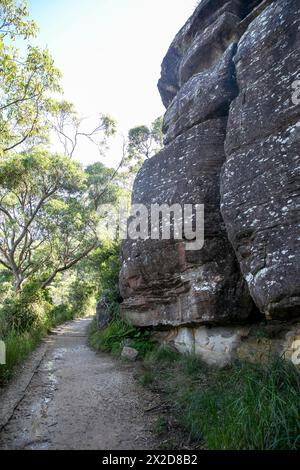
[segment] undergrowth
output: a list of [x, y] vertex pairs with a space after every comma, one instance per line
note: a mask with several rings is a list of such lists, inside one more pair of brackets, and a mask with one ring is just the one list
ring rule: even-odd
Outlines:
[[147, 329], [143, 331], [132, 326], [119, 319], [111, 322], [108, 327], [102, 330], [98, 330], [96, 320], [93, 320], [89, 328], [88, 336], [90, 345], [97, 350], [111, 353], [118, 356], [122, 350], [124, 345], [127, 345], [137, 350], [139, 354], [139, 358], [143, 358], [148, 353], [153, 350], [155, 343], [151, 338], [150, 333]]
[[37, 346], [40, 342], [49, 332], [53, 328], [65, 322], [79, 317], [84, 315], [83, 304], [77, 310], [69, 303], [54, 306], [44, 297], [39, 293], [32, 296], [26, 293], [5, 304], [0, 311], [0, 339], [4, 341], [6, 352], [6, 363], [0, 365], [0, 386], [6, 383], [12, 376], [16, 367], [25, 360], [28, 356]]
[[140, 384], [147, 386], [160, 393], [164, 405], [153, 429], [162, 436], [165, 429], [168, 441], [173, 434], [175, 440], [166, 444], [170, 448], [179, 448], [185, 438], [189, 447], [217, 450], [251, 450], [300, 449], [300, 375], [296, 367], [280, 358], [273, 358], [268, 364], [255, 364], [244, 362], [236, 362], [222, 369], [208, 367], [198, 357], [191, 355], [180, 355], [175, 349], [160, 346], [152, 340], [150, 331], [137, 329], [121, 320], [119, 304], [120, 298], [117, 281], [117, 269], [110, 269], [107, 287], [112, 287], [108, 298], [110, 323], [105, 329], [98, 331], [95, 319], [89, 330], [89, 342], [95, 349], [119, 355], [124, 345], [128, 345], [138, 350], [140, 362], [137, 377]]
[[191, 355], [180, 355], [172, 350], [159, 347], [146, 356], [140, 374], [140, 382], [155, 388], [159, 387], [168, 400], [177, 423], [192, 440], [195, 446], [215, 450], [253, 450], [300, 449], [300, 374], [294, 365], [276, 357], [267, 364], [257, 364], [237, 362], [223, 369], [210, 368], [202, 363], [200, 359]]

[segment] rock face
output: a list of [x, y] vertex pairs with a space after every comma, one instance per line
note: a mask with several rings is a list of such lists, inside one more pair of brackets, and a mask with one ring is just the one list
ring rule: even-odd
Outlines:
[[234, 54], [236, 50], [236, 44], [231, 44], [219, 61], [210, 69], [192, 76], [183, 86], [178, 93], [177, 97], [171, 103], [165, 115], [164, 120], [165, 144], [169, 143], [184, 132], [199, 123], [227, 115], [229, 111], [229, 106], [238, 93], [234, 78], [235, 70], [233, 60]]
[[192, 16], [187, 22], [177, 35], [171, 45], [167, 54], [162, 63], [162, 71], [158, 86], [164, 104], [167, 108], [182, 86], [191, 76], [200, 71], [207, 70], [217, 63], [229, 45], [237, 42], [243, 30], [243, 25], [242, 20], [258, 5], [265, 2], [258, 0], [247, 1], [241, 0], [202, 0]]
[[106, 299], [104, 295], [98, 302], [96, 308], [96, 318], [98, 329], [104, 329], [109, 323], [110, 318], [108, 310], [108, 304]]
[[[299, 166], [300, 106], [292, 103], [292, 82], [296, 80], [299, 67], [300, 6], [298, 0], [261, 1], [225, 0], [202, 0], [192, 16], [175, 38], [163, 62], [159, 90], [167, 109], [164, 120], [165, 148], [145, 163], [136, 178], [133, 191], [133, 203], [148, 206], [152, 204], [205, 204], [205, 241], [202, 250], [188, 251], [184, 240], [127, 240], [122, 247], [123, 263], [120, 278], [121, 293], [124, 299], [122, 307], [123, 316], [135, 325], [202, 328], [202, 339], [206, 327], [250, 322], [259, 317], [288, 319], [300, 313], [299, 264], [297, 260], [297, 244], [299, 237], [296, 212], [297, 170]], [[230, 343], [235, 347], [238, 341], [235, 332]]]
[[239, 95], [231, 105], [227, 130], [226, 145], [226, 162], [222, 175], [222, 212], [230, 240], [234, 247], [244, 276], [247, 280], [251, 294], [260, 310], [269, 318], [289, 318], [300, 314], [300, 245], [299, 240], [300, 126], [300, 106], [292, 101], [292, 84], [297, 78], [300, 68], [300, 3], [295, 0], [281, 0], [271, 4], [264, 12], [253, 21], [240, 41], [234, 58]]
[[290, 361], [296, 366], [300, 366], [300, 323], [286, 323], [278, 322], [271, 324], [260, 323], [246, 326], [232, 326], [212, 327], [202, 326], [194, 328], [188, 328], [184, 327], [165, 332], [159, 332], [159, 338], [157, 333], [156, 335], [158, 340], [164, 345], [173, 347], [181, 353], [190, 353], [195, 354], [201, 358], [207, 364], [220, 367], [224, 367], [234, 360], [245, 360], [251, 362], [268, 362], [273, 355], [279, 355]]
[[186, 251], [184, 241], [168, 240], [127, 241], [123, 247], [123, 264], [121, 272], [121, 293], [124, 299], [122, 310], [127, 319], [139, 326], [177, 325], [204, 322], [232, 322], [246, 319], [251, 314], [253, 307], [246, 285], [240, 274], [233, 250], [228, 240], [220, 212], [219, 179], [221, 168], [225, 160], [224, 146], [226, 119], [220, 118], [206, 121], [181, 134], [158, 154], [146, 162], [136, 179], [133, 192], [133, 202], [148, 205], [154, 203], [171, 205], [184, 202], [188, 204], [204, 203], [206, 211], [205, 224], [205, 243], [202, 250], [194, 251]]

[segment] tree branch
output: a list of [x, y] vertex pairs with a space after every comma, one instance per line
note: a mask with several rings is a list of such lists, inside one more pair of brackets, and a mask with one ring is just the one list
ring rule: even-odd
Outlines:
[[55, 270], [48, 279], [41, 284], [41, 289], [44, 289], [43, 290], [53, 281], [57, 274], [65, 271], [71, 268], [72, 267], [85, 257], [94, 249], [98, 246], [98, 242], [94, 242], [94, 243], [76, 258], [63, 266]]

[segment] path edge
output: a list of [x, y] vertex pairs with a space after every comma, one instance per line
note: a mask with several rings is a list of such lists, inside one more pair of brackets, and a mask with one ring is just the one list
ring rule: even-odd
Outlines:
[[42, 361], [48, 349], [48, 344], [46, 340], [42, 340], [41, 344], [33, 351], [30, 355], [16, 370], [14, 376], [0, 391], [0, 432], [3, 430], [13, 416], [15, 410], [24, 397], [25, 393]]

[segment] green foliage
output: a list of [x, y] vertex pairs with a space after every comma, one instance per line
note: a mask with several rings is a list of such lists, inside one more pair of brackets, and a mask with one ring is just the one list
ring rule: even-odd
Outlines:
[[150, 130], [147, 126], [143, 125], [142, 126], [138, 126], [129, 130], [128, 137], [129, 141], [129, 145], [128, 147], [131, 154], [137, 156], [140, 154], [144, 155], [144, 158], [149, 158], [150, 144], [150, 140], [151, 134]]
[[[16, 0], [1, 0], [0, 5], [0, 156], [13, 149], [25, 143], [44, 142], [48, 134], [45, 124], [45, 118], [49, 110], [50, 101], [49, 94], [60, 90], [59, 81], [61, 76], [59, 71], [55, 68], [53, 60], [47, 49], [42, 50], [28, 43], [28, 39], [36, 35], [37, 28], [36, 24], [29, 20], [26, 2], [20, 2]], [[27, 47], [26, 57], [21, 57], [19, 51], [14, 46], [14, 41], [17, 38], [24, 40]]]
[[177, 351], [170, 347], [161, 345], [159, 346], [158, 346], [145, 357], [145, 364], [152, 366], [159, 363], [170, 365], [168, 364], [179, 361], [181, 357]]
[[149, 330], [141, 329], [137, 329], [136, 327], [136, 331], [130, 336], [129, 337], [131, 340], [130, 345], [134, 348], [139, 352], [139, 358], [143, 358], [144, 357], [152, 351], [156, 344], [155, 340], [153, 340], [151, 336], [151, 332]]
[[[100, 283], [103, 290], [117, 289], [119, 284], [120, 259], [120, 246], [116, 243], [107, 248], [107, 251], [101, 254], [102, 259], [100, 259], [100, 274], [99, 272], [100, 279]], [[103, 254], [106, 256], [103, 259]]]
[[51, 100], [49, 104], [49, 109], [48, 124], [50, 129], [55, 132], [59, 142], [62, 146], [62, 150], [65, 156], [73, 157], [75, 151], [79, 142], [83, 139], [97, 146], [101, 155], [103, 151], [106, 147], [108, 138], [116, 134], [116, 123], [112, 117], [100, 114], [98, 118], [97, 123], [92, 129], [87, 130], [86, 119], [79, 117], [73, 104], [66, 101], [61, 101]]
[[96, 307], [96, 303], [95, 290], [94, 285], [87, 280], [83, 280], [77, 277], [75, 281], [71, 284], [70, 291], [68, 298], [73, 311], [76, 312], [76, 316], [79, 317], [94, 314]]
[[74, 310], [72, 308], [71, 304], [61, 304], [53, 307], [51, 309], [48, 314], [47, 325], [49, 330], [54, 327], [65, 322], [73, 319], [80, 315], [75, 314]]
[[45, 286], [53, 280], [57, 274], [70, 268], [91, 251], [98, 243], [95, 231], [97, 219], [94, 209], [89, 203], [88, 197], [87, 176], [77, 163], [68, 158], [50, 154], [46, 150], [35, 149], [30, 152], [25, 152], [21, 154], [12, 154], [0, 162], [0, 192], [1, 198], [0, 211], [1, 215], [0, 230], [0, 263], [12, 273], [16, 292], [20, 289], [25, 280], [35, 277], [40, 279], [41, 285]]
[[104, 260], [100, 265], [100, 276], [101, 295], [104, 296], [108, 305], [108, 310], [111, 320], [118, 320], [120, 316], [120, 308], [121, 298], [119, 288], [119, 279], [120, 265], [119, 250], [118, 246], [115, 246], [115, 251]]
[[18, 2], [15, 0], [1, 0], [0, 5], [0, 33], [2, 40], [7, 36], [11, 39], [15, 39], [15, 37], [19, 35], [25, 39], [34, 36], [37, 30], [37, 26], [34, 21], [30, 21], [28, 18], [29, 14], [26, 2], [22, 1]]
[[103, 352], [109, 352], [118, 355], [125, 344], [129, 344], [139, 352], [139, 357], [142, 358], [153, 349], [155, 343], [151, 340], [149, 330], [142, 331], [120, 320], [116, 320], [111, 322], [108, 327], [102, 330], [98, 330], [95, 319], [89, 331], [89, 341], [92, 347]]
[[138, 380], [140, 384], [145, 386], [153, 383], [154, 379], [153, 373], [149, 370], [145, 369], [147, 370], [143, 370], [141, 374], [139, 375]]
[[28, 355], [39, 343], [42, 338], [54, 327], [64, 322], [72, 319], [82, 313], [74, 310], [70, 304], [63, 304], [55, 306], [51, 305], [44, 294], [40, 290], [36, 290], [36, 286], [30, 285], [21, 293], [13, 297], [9, 302], [5, 302], [0, 311], [0, 339], [5, 341], [6, 349], [6, 365], [0, 365], [0, 385], [12, 376], [15, 367], [23, 361]]
[[[121, 300], [118, 281], [120, 265], [119, 254], [119, 243], [110, 243], [108, 244], [103, 244], [94, 250], [85, 258], [78, 263], [73, 271], [75, 277], [70, 286], [70, 293], [66, 293], [71, 304], [79, 306], [81, 302], [78, 296], [82, 298], [82, 310], [94, 313], [96, 308], [95, 303], [101, 296], [105, 296], [107, 302], [109, 306], [109, 310], [111, 319], [119, 319], [120, 315], [120, 304]], [[60, 283], [56, 286], [59, 290], [61, 284]]]
[[158, 416], [155, 420], [152, 426], [152, 430], [155, 434], [160, 435], [161, 435], [166, 431], [167, 427], [167, 423], [165, 417], [161, 416]]
[[144, 357], [153, 349], [154, 343], [148, 330], [142, 330], [134, 327], [121, 320], [120, 315], [120, 309], [121, 297], [119, 289], [120, 253], [120, 246], [116, 243], [107, 246], [106, 250], [98, 250], [93, 255], [97, 261], [99, 270], [99, 282], [100, 290], [99, 295], [104, 296], [107, 304], [110, 321], [109, 325], [105, 329], [98, 331], [96, 321], [93, 322], [89, 334], [89, 340], [91, 345], [96, 349], [106, 352], [111, 352], [115, 354], [119, 354], [125, 344], [128, 344], [139, 352], [139, 357]]
[[6, 337], [6, 333], [13, 331], [22, 333], [41, 326], [46, 322], [47, 314], [49, 311], [51, 306], [43, 297], [42, 293], [36, 289], [34, 285], [30, 284], [20, 293], [5, 302], [1, 310], [1, 316], [5, 318], [5, 330], [1, 336]]
[[195, 445], [204, 445], [207, 449], [246, 450], [300, 449], [300, 375], [294, 365], [278, 358], [267, 364], [236, 363], [223, 369], [209, 368], [193, 355], [171, 356], [169, 361], [164, 351], [160, 348], [147, 356], [144, 363], [148, 372], [153, 374], [155, 379], [165, 390], [174, 411], [176, 420], [194, 441]]
[[6, 353], [6, 365], [0, 365], [0, 386], [12, 377], [15, 367], [25, 360], [31, 351], [37, 346], [44, 335], [46, 331], [42, 328], [35, 328], [30, 331], [19, 333], [13, 330], [5, 337]]
[[[20, 363], [49, 329], [64, 321], [94, 312], [96, 300], [105, 289], [112, 318], [118, 319], [120, 297], [117, 280], [119, 248], [112, 243], [100, 245], [97, 235], [97, 227], [100, 217], [97, 210], [101, 204], [110, 203], [115, 204], [122, 191], [114, 181], [115, 171], [106, 167], [101, 163], [92, 164], [84, 171], [79, 164], [71, 159], [78, 142], [83, 137], [96, 144], [102, 153], [108, 138], [116, 133], [116, 122], [109, 116], [100, 114], [95, 128], [88, 132], [72, 104], [50, 98], [54, 92], [61, 92], [59, 84], [60, 76], [47, 49], [43, 50], [33, 46], [30, 40], [37, 32], [37, 25], [30, 20], [26, 2], [21, 0], [0, 0], [0, 246], [0, 338], [6, 341], [8, 360], [7, 365], [0, 368], [0, 380], [9, 376], [16, 364]], [[66, 156], [50, 153], [43, 148], [55, 131]], [[23, 41], [22, 50], [26, 51], [23, 58], [15, 46], [14, 40]]]
[[[62, 157], [56, 154], [52, 154], [40, 148], [35, 148], [30, 151], [17, 154], [11, 154], [0, 162], [0, 184], [5, 190], [15, 192], [22, 195], [25, 189], [37, 198], [44, 196], [51, 192], [61, 195], [64, 190], [75, 195], [80, 191], [85, 188], [86, 178], [78, 163], [73, 161], [68, 158]], [[11, 201], [11, 205], [17, 204], [16, 197], [11, 194], [6, 194], [7, 202]]]
[[134, 328], [127, 325], [121, 321], [115, 321], [110, 323], [108, 327], [102, 330], [98, 330], [95, 319], [89, 331], [89, 341], [92, 347], [98, 350], [105, 352], [111, 352], [115, 354], [119, 353], [122, 347], [122, 344], [128, 336], [136, 330]]
[[129, 130], [128, 135], [128, 155], [127, 160], [133, 162], [139, 166], [144, 160], [149, 158], [159, 151], [163, 144], [163, 136], [162, 129], [163, 121], [162, 117], [158, 117], [152, 124], [150, 128], [144, 125], [138, 126]]
[[90, 200], [94, 203], [96, 210], [100, 204], [114, 203], [117, 201], [118, 193], [118, 189], [113, 180], [115, 170], [106, 167], [100, 162], [98, 162], [88, 166], [85, 170], [88, 176], [88, 182], [89, 194]]
[[155, 150], [158, 151], [163, 147], [163, 140], [164, 136], [163, 131], [163, 117], [161, 116], [157, 118], [156, 118], [154, 122], [151, 125], [151, 134], [154, 141], [157, 146]]
[[128, 135], [127, 142], [124, 143], [124, 151], [123, 166], [124, 168], [119, 177], [120, 181], [128, 188], [132, 185], [134, 176], [135, 176], [141, 167], [145, 160], [147, 160], [160, 151], [163, 145], [163, 134], [162, 130], [163, 122], [163, 118], [159, 117], [152, 123], [150, 127], [143, 125], [135, 127], [129, 130]]

